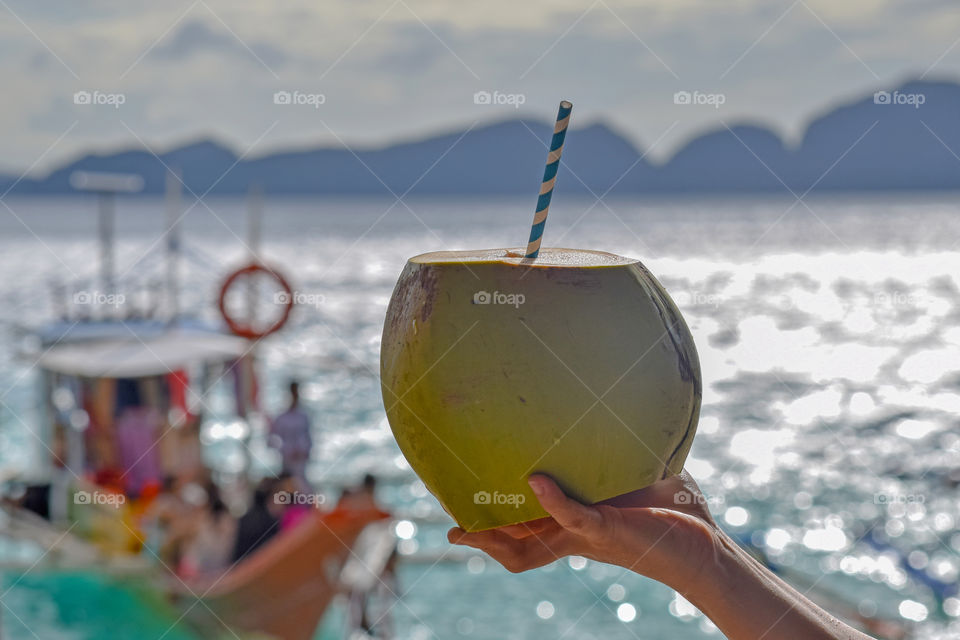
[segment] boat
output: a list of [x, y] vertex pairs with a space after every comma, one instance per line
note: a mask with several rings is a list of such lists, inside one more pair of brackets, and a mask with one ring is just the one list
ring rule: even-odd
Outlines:
[[[257, 399], [257, 346], [263, 338], [281, 329], [294, 303], [288, 281], [251, 249], [250, 261], [224, 278], [219, 305], [225, 320], [218, 326], [182, 313], [176, 291], [183, 245], [176, 231], [180, 217], [178, 175], [168, 177], [169, 230], [166, 246], [166, 283], [141, 305], [124, 305], [124, 284], [114, 277], [112, 223], [114, 195], [135, 190], [143, 183], [135, 176], [85, 174], [71, 178], [74, 185], [100, 194], [101, 273], [98, 282], [56, 286], [61, 317], [32, 332], [33, 351], [26, 355], [39, 374], [44, 409], [39, 427], [31, 430], [45, 459], [32, 470], [34, 478], [21, 478], [19, 495], [3, 500], [0, 536], [39, 545], [43, 552], [19, 566], [5, 564], [5, 570], [87, 571], [137, 582], [179, 611], [180, 621], [202, 637], [249, 637], [301, 640], [312, 638], [323, 615], [337, 596], [352, 597], [360, 589], [375, 589], [389, 570], [395, 544], [391, 515], [371, 502], [344, 500], [326, 512], [313, 503], [300, 519], [238, 558], [212, 570], [187, 571], [166, 561], [145, 521], [171, 482], [179, 489], [206, 487], [224, 497], [224, 502], [241, 509], [250, 497], [250, 435], [262, 421]], [[244, 460], [238, 468], [211, 468], [204, 460], [200, 435], [213, 412], [203, 400], [214, 390], [233, 394], [233, 416], [217, 423], [234, 427]], [[232, 287], [251, 274], [267, 275], [285, 296], [279, 317], [257, 325], [251, 302], [249, 319], [230, 316], [225, 301]], [[222, 548], [233, 548], [232, 539], [215, 541]], [[389, 637], [379, 628], [376, 637]]]
[[[289, 534], [275, 538], [268, 545], [208, 585], [196, 584], [178, 590], [179, 608], [192, 612], [194, 624], [225, 636], [238, 630], [254, 631], [285, 640], [309, 640], [314, 634], [321, 617], [336, 594], [347, 591], [349, 584], [340, 578], [349, 559], [363, 558], [360, 562], [369, 567], [385, 568], [389, 556], [368, 553], [356, 546], [361, 533], [387, 518], [382, 511], [342, 511], [313, 515]], [[374, 529], [380, 539], [393, 543], [391, 530], [388, 524]], [[212, 637], [208, 630], [203, 637]]]

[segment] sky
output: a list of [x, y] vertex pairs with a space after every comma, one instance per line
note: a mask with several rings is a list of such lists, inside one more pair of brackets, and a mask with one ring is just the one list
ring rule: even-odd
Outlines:
[[[773, 128], [789, 142], [796, 142], [808, 120], [834, 105], [913, 78], [960, 81], [960, 5], [940, 0], [732, 0], [720, 3], [715, 0], [487, 0], [478, 3], [443, 0], [295, 0], [260, 2], [236, 0], [94, 1], [70, 0], [0, 0], [0, 61], [5, 86], [0, 107], [3, 147], [0, 172], [41, 174], [87, 151], [138, 147], [160, 152], [201, 137], [215, 139], [250, 158], [281, 149], [325, 145], [360, 147], [380, 146], [512, 117], [553, 118], [561, 98], [574, 102], [573, 127], [604, 121], [656, 160], [666, 160], [691, 137], [712, 127], [749, 121]], [[700, 104], [674, 104], [678, 91], [690, 92]], [[477, 92], [489, 92], [490, 103], [477, 102]]]

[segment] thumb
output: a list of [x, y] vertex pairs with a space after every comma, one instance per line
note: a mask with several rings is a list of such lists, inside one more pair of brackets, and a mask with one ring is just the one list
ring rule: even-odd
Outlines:
[[534, 474], [528, 478], [528, 483], [536, 496], [540, 504], [561, 527], [575, 534], [587, 537], [598, 534], [602, 528], [602, 514], [595, 508], [581, 503], [565, 495], [558, 485], [548, 476], [541, 474]]

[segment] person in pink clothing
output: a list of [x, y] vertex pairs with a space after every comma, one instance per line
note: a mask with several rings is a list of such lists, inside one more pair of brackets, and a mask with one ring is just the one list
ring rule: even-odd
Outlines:
[[159, 413], [152, 408], [140, 406], [127, 406], [116, 420], [116, 437], [120, 460], [124, 472], [122, 477], [126, 492], [131, 495], [138, 495], [143, 488], [149, 484], [159, 485], [162, 481], [162, 475], [159, 454], [156, 445], [160, 431], [161, 421]]

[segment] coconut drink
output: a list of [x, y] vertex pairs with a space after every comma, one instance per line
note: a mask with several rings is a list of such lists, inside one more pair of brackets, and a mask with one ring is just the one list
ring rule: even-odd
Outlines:
[[[545, 517], [525, 479], [535, 471], [552, 476], [569, 495], [589, 504], [645, 487], [681, 470], [695, 434], [701, 399], [701, 375], [693, 339], [677, 307], [661, 285], [639, 261], [604, 252], [579, 249], [539, 248], [550, 197], [543, 201], [543, 188], [528, 248], [425, 253], [408, 260], [388, 306], [381, 348], [381, 373], [384, 403], [393, 434], [412, 468], [462, 529], [476, 531]], [[545, 182], [551, 188], [563, 139], [554, 134]]]

